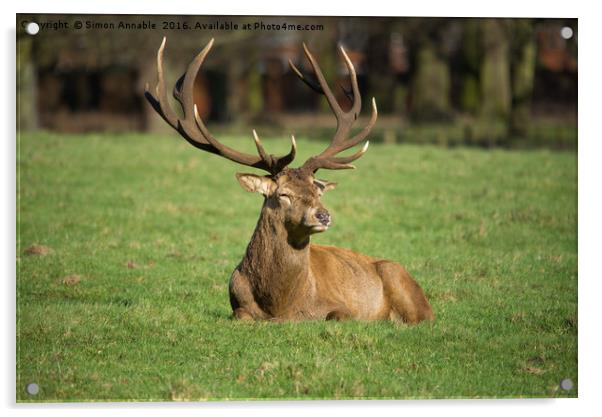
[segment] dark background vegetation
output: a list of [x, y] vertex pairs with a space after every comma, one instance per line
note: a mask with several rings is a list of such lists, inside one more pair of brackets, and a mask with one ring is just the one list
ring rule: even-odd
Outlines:
[[[18, 15], [19, 93], [19, 122], [22, 129], [38, 128], [60, 132], [121, 131], [159, 131], [166, 127], [143, 100], [145, 82], [155, 83], [155, 55], [164, 35], [168, 37], [165, 60], [170, 88], [189, 62], [211, 37], [216, 37], [216, 43], [197, 80], [194, 93], [202, 115], [212, 123], [213, 129], [249, 134], [249, 124], [269, 134], [307, 133], [316, 138], [328, 137], [334, 123], [324, 102], [297, 79], [288, 66], [288, 58], [308, 70], [301, 46], [304, 41], [314, 51], [331, 83], [347, 83], [346, 71], [336, 49], [339, 44], [344, 45], [356, 67], [366, 109], [370, 96], [376, 97], [381, 116], [371, 141], [434, 143], [450, 146], [458, 145], [575, 148], [577, 141], [577, 19], [396, 18], [203, 16], [134, 16]], [[322, 25], [322, 29], [310, 31], [271, 30], [163, 30], [163, 21], [170, 21], [172, 25], [226, 23], [242, 25], [246, 23]], [[157, 30], [72, 29], [77, 20], [96, 23], [155, 22]], [[22, 30], [22, 21], [55, 22], [60, 19], [69, 23], [70, 29], [43, 30], [33, 38]], [[568, 40], [560, 34], [563, 27], [572, 28], [572, 35]]]

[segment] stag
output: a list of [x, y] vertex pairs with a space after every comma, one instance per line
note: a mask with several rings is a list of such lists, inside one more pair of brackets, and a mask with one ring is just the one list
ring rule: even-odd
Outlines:
[[[157, 83], [155, 95], [149, 93], [147, 84], [145, 95], [156, 112], [191, 145], [243, 165], [266, 171], [264, 176], [248, 173], [237, 173], [236, 178], [246, 191], [263, 194], [264, 200], [260, 217], [242, 260], [231, 275], [228, 289], [234, 318], [242, 320], [274, 320], [283, 321], [324, 319], [329, 320], [396, 320], [411, 324], [435, 318], [422, 289], [401, 265], [392, 261], [364, 255], [343, 248], [310, 244], [312, 234], [325, 232], [331, 224], [331, 215], [319, 200], [324, 193], [336, 187], [335, 183], [316, 178], [316, 172], [321, 169], [337, 170], [356, 168], [350, 163], [364, 155], [369, 147], [366, 139], [377, 119], [377, 109], [374, 97], [371, 102], [372, 112], [370, 120], [362, 130], [350, 138], [350, 131], [361, 110], [361, 98], [354, 67], [342, 46], [340, 51], [350, 76], [351, 90], [343, 89], [351, 104], [350, 110], [344, 112], [327, 83], [318, 63], [304, 43], [303, 48], [315, 76], [310, 78], [289, 61], [291, 69], [313, 90], [325, 96], [337, 122], [335, 134], [327, 148], [304, 162], [299, 168], [288, 168], [295, 157], [297, 146], [292, 135], [290, 152], [282, 156], [268, 155], [254, 129], [253, 135], [258, 155], [242, 153], [219, 142], [209, 131], [199, 115], [193, 96], [193, 83], [213, 43], [213, 38], [189, 65], [185, 73], [176, 83], [173, 94], [183, 109], [182, 118], [169, 106], [163, 67], [163, 57], [166, 41], [165, 37], [157, 53]], [[338, 154], [363, 142], [364, 146], [354, 154], [342, 157]]]

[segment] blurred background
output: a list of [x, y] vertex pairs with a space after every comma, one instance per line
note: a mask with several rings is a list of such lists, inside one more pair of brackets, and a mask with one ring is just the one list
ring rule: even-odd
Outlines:
[[[325, 100], [302, 83], [288, 67], [289, 59], [302, 69], [311, 72], [302, 50], [302, 41], [312, 50], [343, 107], [349, 104], [338, 84], [349, 86], [346, 69], [336, 47], [343, 44], [355, 66], [363, 99], [363, 119], [370, 117], [369, 98], [376, 97], [380, 116], [370, 140], [391, 143], [424, 143], [454, 146], [572, 149], [577, 148], [577, 19], [460, 18], [183, 16], [21, 15], [17, 16], [18, 129], [23, 130], [43, 130], [67, 133], [100, 132], [164, 132], [170, 129], [143, 98], [144, 84], [156, 84], [156, 52], [164, 35], [168, 38], [165, 54], [166, 81], [170, 90], [191, 60], [212, 37], [217, 40], [195, 83], [195, 102], [213, 132], [249, 136], [251, 128], [257, 128], [261, 134], [286, 137], [292, 133], [318, 139], [329, 139], [336, 124]], [[118, 28], [119, 22], [156, 24], [156, 29]], [[43, 27], [35, 37], [25, 32], [26, 22], [38, 22]], [[213, 29], [194, 28], [194, 24], [219, 26]], [[68, 28], [53, 27], [59, 21], [67, 23]], [[302, 30], [290, 30], [289, 24], [301, 25]], [[73, 29], [77, 21], [84, 23], [82, 29]]]

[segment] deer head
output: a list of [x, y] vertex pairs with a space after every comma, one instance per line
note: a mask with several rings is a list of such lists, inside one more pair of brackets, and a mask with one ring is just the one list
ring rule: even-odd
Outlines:
[[320, 198], [324, 192], [335, 187], [336, 183], [315, 179], [312, 174], [308, 175], [299, 170], [287, 169], [275, 178], [242, 173], [236, 175], [242, 187], [248, 191], [262, 193], [265, 197], [263, 210], [269, 212], [270, 216], [285, 227], [288, 241], [294, 246], [298, 246], [306, 242], [311, 234], [326, 231], [330, 225], [331, 219], [329, 212], [321, 203]]
[[339, 47], [350, 75], [351, 91], [341, 87], [352, 105], [349, 111], [343, 111], [327, 83], [317, 62], [304, 43], [302, 48], [313, 70], [315, 80], [304, 74], [289, 60], [290, 68], [313, 90], [325, 96], [335, 116], [337, 124], [335, 133], [328, 147], [319, 154], [311, 157], [298, 168], [287, 168], [296, 156], [296, 139], [291, 135], [291, 151], [283, 156], [275, 156], [266, 152], [255, 130], [252, 135], [259, 155], [252, 155], [239, 152], [219, 142], [209, 131], [199, 116], [193, 97], [193, 84], [202, 64], [213, 44], [213, 38], [190, 64], [186, 72], [176, 83], [173, 94], [183, 109], [183, 118], [179, 117], [169, 105], [163, 70], [163, 55], [166, 42], [165, 37], [157, 53], [158, 82], [155, 95], [151, 94], [146, 86], [145, 96], [161, 117], [192, 145], [202, 150], [219, 155], [237, 163], [267, 171], [269, 175], [261, 176], [254, 174], [239, 173], [235, 176], [245, 190], [262, 194], [265, 198], [263, 210], [267, 210], [284, 225], [288, 233], [289, 241], [300, 242], [308, 240], [309, 235], [327, 230], [331, 222], [330, 213], [321, 205], [320, 198], [323, 193], [335, 187], [335, 183], [317, 179], [314, 174], [320, 169], [354, 169], [350, 163], [359, 158], [367, 151], [368, 142], [356, 153], [346, 156], [336, 156], [340, 153], [365, 141], [377, 119], [377, 110], [374, 97], [372, 101], [372, 116], [367, 125], [353, 137], [349, 138], [350, 131], [361, 110], [361, 99], [355, 70], [344, 49]]

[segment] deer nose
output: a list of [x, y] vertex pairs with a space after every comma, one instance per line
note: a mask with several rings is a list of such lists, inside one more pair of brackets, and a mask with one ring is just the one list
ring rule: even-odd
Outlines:
[[330, 214], [325, 210], [319, 210], [316, 214], [316, 218], [317, 218], [319, 222], [325, 226], [328, 226], [330, 223]]

